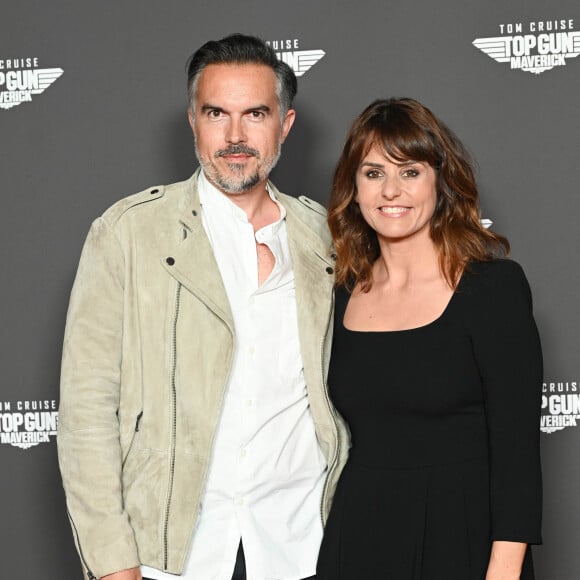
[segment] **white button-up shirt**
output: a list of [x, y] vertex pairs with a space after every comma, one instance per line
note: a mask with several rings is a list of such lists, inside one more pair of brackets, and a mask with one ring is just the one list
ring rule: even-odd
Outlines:
[[[201, 171], [198, 185], [203, 226], [210, 240], [229, 300], [236, 332], [236, 347], [222, 412], [216, 434], [199, 518], [183, 578], [190, 580], [231, 580], [239, 541], [243, 540], [248, 580], [297, 580], [314, 575], [322, 533], [320, 505], [327, 464], [317, 442], [307, 396], [299, 344], [295, 297], [295, 283], [286, 229], [285, 211], [269, 191], [280, 212], [280, 219], [255, 232], [244, 211], [211, 185]], [[259, 287], [256, 242], [267, 245], [276, 260], [268, 279]], [[161, 580], [172, 580], [177, 577], [142, 566], [143, 576]]]

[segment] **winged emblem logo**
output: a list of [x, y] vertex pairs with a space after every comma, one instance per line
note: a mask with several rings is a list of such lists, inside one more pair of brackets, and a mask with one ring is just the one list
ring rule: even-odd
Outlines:
[[60, 68], [53, 68], [49, 69], [37, 69], [38, 83], [39, 87], [32, 90], [32, 94], [40, 94], [62, 75], [64, 71]]
[[509, 62], [510, 58], [509, 54], [508, 47], [513, 37], [509, 36], [503, 36], [501, 37], [475, 39], [472, 44], [486, 54], [498, 62]]
[[293, 67], [295, 72], [296, 76], [301, 76], [308, 71], [324, 57], [325, 53], [323, 50], [305, 50], [303, 51], [297, 51], [294, 53], [296, 58], [296, 68]]
[[0, 78], [0, 108], [6, 110], [21, 104], [32, 100], [32, 95], [38, 95], [42, 93], [58, 79], [65, 72], [60, 68], [50, 68], [46, 69], [24, 69], [8, 71]]
[[535, 74], [539, 74], [557, 67], [566, 65], [566, 59], [575, 58], [580, 54], [580, 32], [560, 32], [562, 33], [518, 36], [505, 36], [475, 39], [472, 44], [491, 58], [501, 63], [509, 63], [512, 69], [518, 69]]
[[293, 70], [296, 76], [299, 77], [303, 75], [307, 72], [325, 56], [325, 51], [321, 50], [301, 50], [297, 51], [277, 52], [278, 58], [290, 66]]

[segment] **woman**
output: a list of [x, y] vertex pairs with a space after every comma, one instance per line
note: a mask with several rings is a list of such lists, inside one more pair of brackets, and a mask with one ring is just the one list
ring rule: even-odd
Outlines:
[[421, 104], [411, 99], [394, 99], [374, 101], [353, 123], [337, 167], [330, 200], [329, 222], [337, 253], [337, 282], [334, 339], [329, 378], [330, 397], [351, 428], [353, 447], [338, 486], [319, 557], [317, 580], [505, 580], [534, 578], [529, 545], [541, 543], [541, 479], [539, 453], [539, 422], [542, 370], [541, 350], [533, 317], [529, 286], [519, 265], [505, 258], [510, 248], [506, 239], [480, 226], [477, 188], [467, 152], [452, 132]]

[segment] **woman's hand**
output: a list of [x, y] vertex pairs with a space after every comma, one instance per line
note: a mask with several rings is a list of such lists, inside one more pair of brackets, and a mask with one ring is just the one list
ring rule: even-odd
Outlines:
[[492, 549], [488, 568], [486, 576], [486, 580], [519, 580], [523, 561], [527, 547], [526, 543], [503, 541], [494, 541], [492, 545]]

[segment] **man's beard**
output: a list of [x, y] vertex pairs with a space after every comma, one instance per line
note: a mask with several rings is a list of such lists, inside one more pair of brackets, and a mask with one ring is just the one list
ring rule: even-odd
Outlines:
[[[259, 151], [242, 144], [235, 144], [219, 150], [214, 153], [213, 158], [203, 159], [198, 149], [196, 140], [195, 145], [195, 152], [199, 162], [207, 178], [216, 185], [219, 189], [228, 194], [240, 194], [250, 190], [259, 183], [266, 180], [279, 159], [281, 151], [281, 143], [278, 143], [278, 148], [275, 154], [262, 161]], [[226, 163], [231, 173], [225, 176], [213, 160], [228, 155], [236, 154], [244, 154], [254, 156], [257, 160], [257, 166], [254, 172], [249, 175], [243, 175], [247, 165], [240, 163]]]

